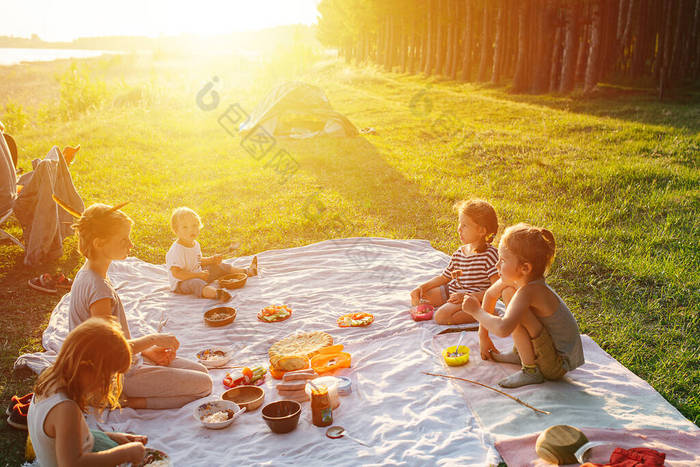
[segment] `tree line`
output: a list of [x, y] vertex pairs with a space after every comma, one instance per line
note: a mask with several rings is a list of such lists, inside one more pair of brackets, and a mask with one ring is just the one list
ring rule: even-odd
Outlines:
[[466, 82], [510, 83], [513, 93], [570, 93], [579, 85], [587, 95], [602, 81], [644, 87], [654, 87], [661, 99], [668, 89], [697, 81], [700, 77], [700, 0], [321, 0], [318, 6], [319, 14], [318, 38], [325, 45], [338, 48], [340, 56], [357, 63], [377, 63], [388, 71], [442, 76]]

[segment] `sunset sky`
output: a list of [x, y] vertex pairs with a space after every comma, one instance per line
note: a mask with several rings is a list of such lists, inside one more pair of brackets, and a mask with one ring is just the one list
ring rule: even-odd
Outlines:
[[0, 35], [28, 37], [35, 33], [47, 41], [68, 41], [81, 37], [113, 35], [135, 35], [144, 36], [174, 35], [189, 33], [206, 35], [259, 29], [286, 24], [310, 24], [316, 21], [318, 0], [203, 0], [199, 1], [169, 0], [121, 0], [117, 1], [83, 0], [0, 0], [0, 15], [3, 19]]

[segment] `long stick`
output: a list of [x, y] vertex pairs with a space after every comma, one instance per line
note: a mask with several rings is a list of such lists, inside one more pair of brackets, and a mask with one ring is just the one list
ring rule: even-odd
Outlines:
[[518, 398], [511, 396], [511, 395], [492, 387], [475, 381], [459, 377], [449, 375], [429, 373], [430, 372], [423, 372], [424, 374], [434, 376], [442, 377], [446, 378], [459, 380], [467, 382], [481, 386], [492, 390], [506, 396], [523, 405], [535, 411], [546, 415], [550, 415], [550, 412], [538, 409], [524, 402]]

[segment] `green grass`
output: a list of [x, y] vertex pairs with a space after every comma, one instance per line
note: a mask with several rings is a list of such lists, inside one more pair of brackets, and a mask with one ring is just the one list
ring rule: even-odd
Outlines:
[[[645, 380], [694, 423], [700, 422], [700, 292], [699, 215], [700, 94], [692, 91], [663, 104], [646, 95], [608, 95], [604, 99], [584, 100], [573, 97], [509, 95], [505, 89], [391, 74], [329, 62], [293, 74], [274, 64], [246, 64], [238, 60], [157, 60], [130, 56], [82, 61], [77, 70], [90, 70], [91, 85], [106, 89], [108, 100], [66, 118], [60, 80], [71, 63], [26, 64], [1, 70], [9, 79], [0, 80], [0, 94], [16, 115], [19, 104], [30, 121], [14, 134], [20, 147], [20, 166], [28, 171], [31, 158], [43, 156], [52, 145], [82, 144], [71, 173], [86, 203], [134, 201], [124, 209], [135, 221], [132, 235], [135, 257], [161, 264], [172, 239], [168, 224], [170, 209], [183, 204], [198, 210], [205, 225], [199, 239], [207, 252], [224, 248], [233, 237], [242, 240], [242, 255], [273, 248], [288, 248], [335, 237], [370, 236], [429, 239], [434, 247], [448, 253], [457, 247], [455, 201], [482, 196], [495, 206], [502, 226], [524, 221], [550, 228], [558, 241], [558, 253], [549, 279], [575, 313], [582, 329], [615, 358]], [[322, 86], [335, 108], [348, 116], [359, 127], [375, 127], [377, 135], [356, 138], [276, 142], [296, 159], [300, 169], [285, 184], [266, 160], [256, 161], [216, 121], [229, 104], [238, 103], [249, 112], [277, 80], [294, 78]], [[22, 352], [40, 350], [40, 337], [57, 298], [35, 294], [26, 287], [26, 280], [38, 272], [24, 267], [20, 250], [4, 241], [0, 246], [0, 322], [7, 333], [0, 339], [2, 364], [0, 389], [4, 398], [30, 390], [33, 377], [11, 373], [13, 360]], [[15, 464], [22, 457], [24, 436], [0, 424], [0, 456]], [[207, 113], [195, 105], [196, 92], [213, 76], [219, 76], [220, 107]], [[66, 243], [64, 257], [49, 268], [74, 273], [81, 263], [73, 238]], [[312, 195], [326, 208], [317, 216], [308, 216], [305, 207]]]

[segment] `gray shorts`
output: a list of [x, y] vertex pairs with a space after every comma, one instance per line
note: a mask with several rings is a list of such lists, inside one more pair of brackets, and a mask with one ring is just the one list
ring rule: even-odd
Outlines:
[[211, 283], [218, 278], [231, 272], [232, 265], [222, 263], [220, 264], [215, 264], [206, 266], [203, 268], [209, 272], [209, 282], [205, 282], [204, 280], [197, 278], [193, 278], [183, 281], [179, 281], [174, 292], [176, 293], [188, 295], [194, 295], [198, 297], [202, 297], [202, 290], [206, 287], [208, 283]]

